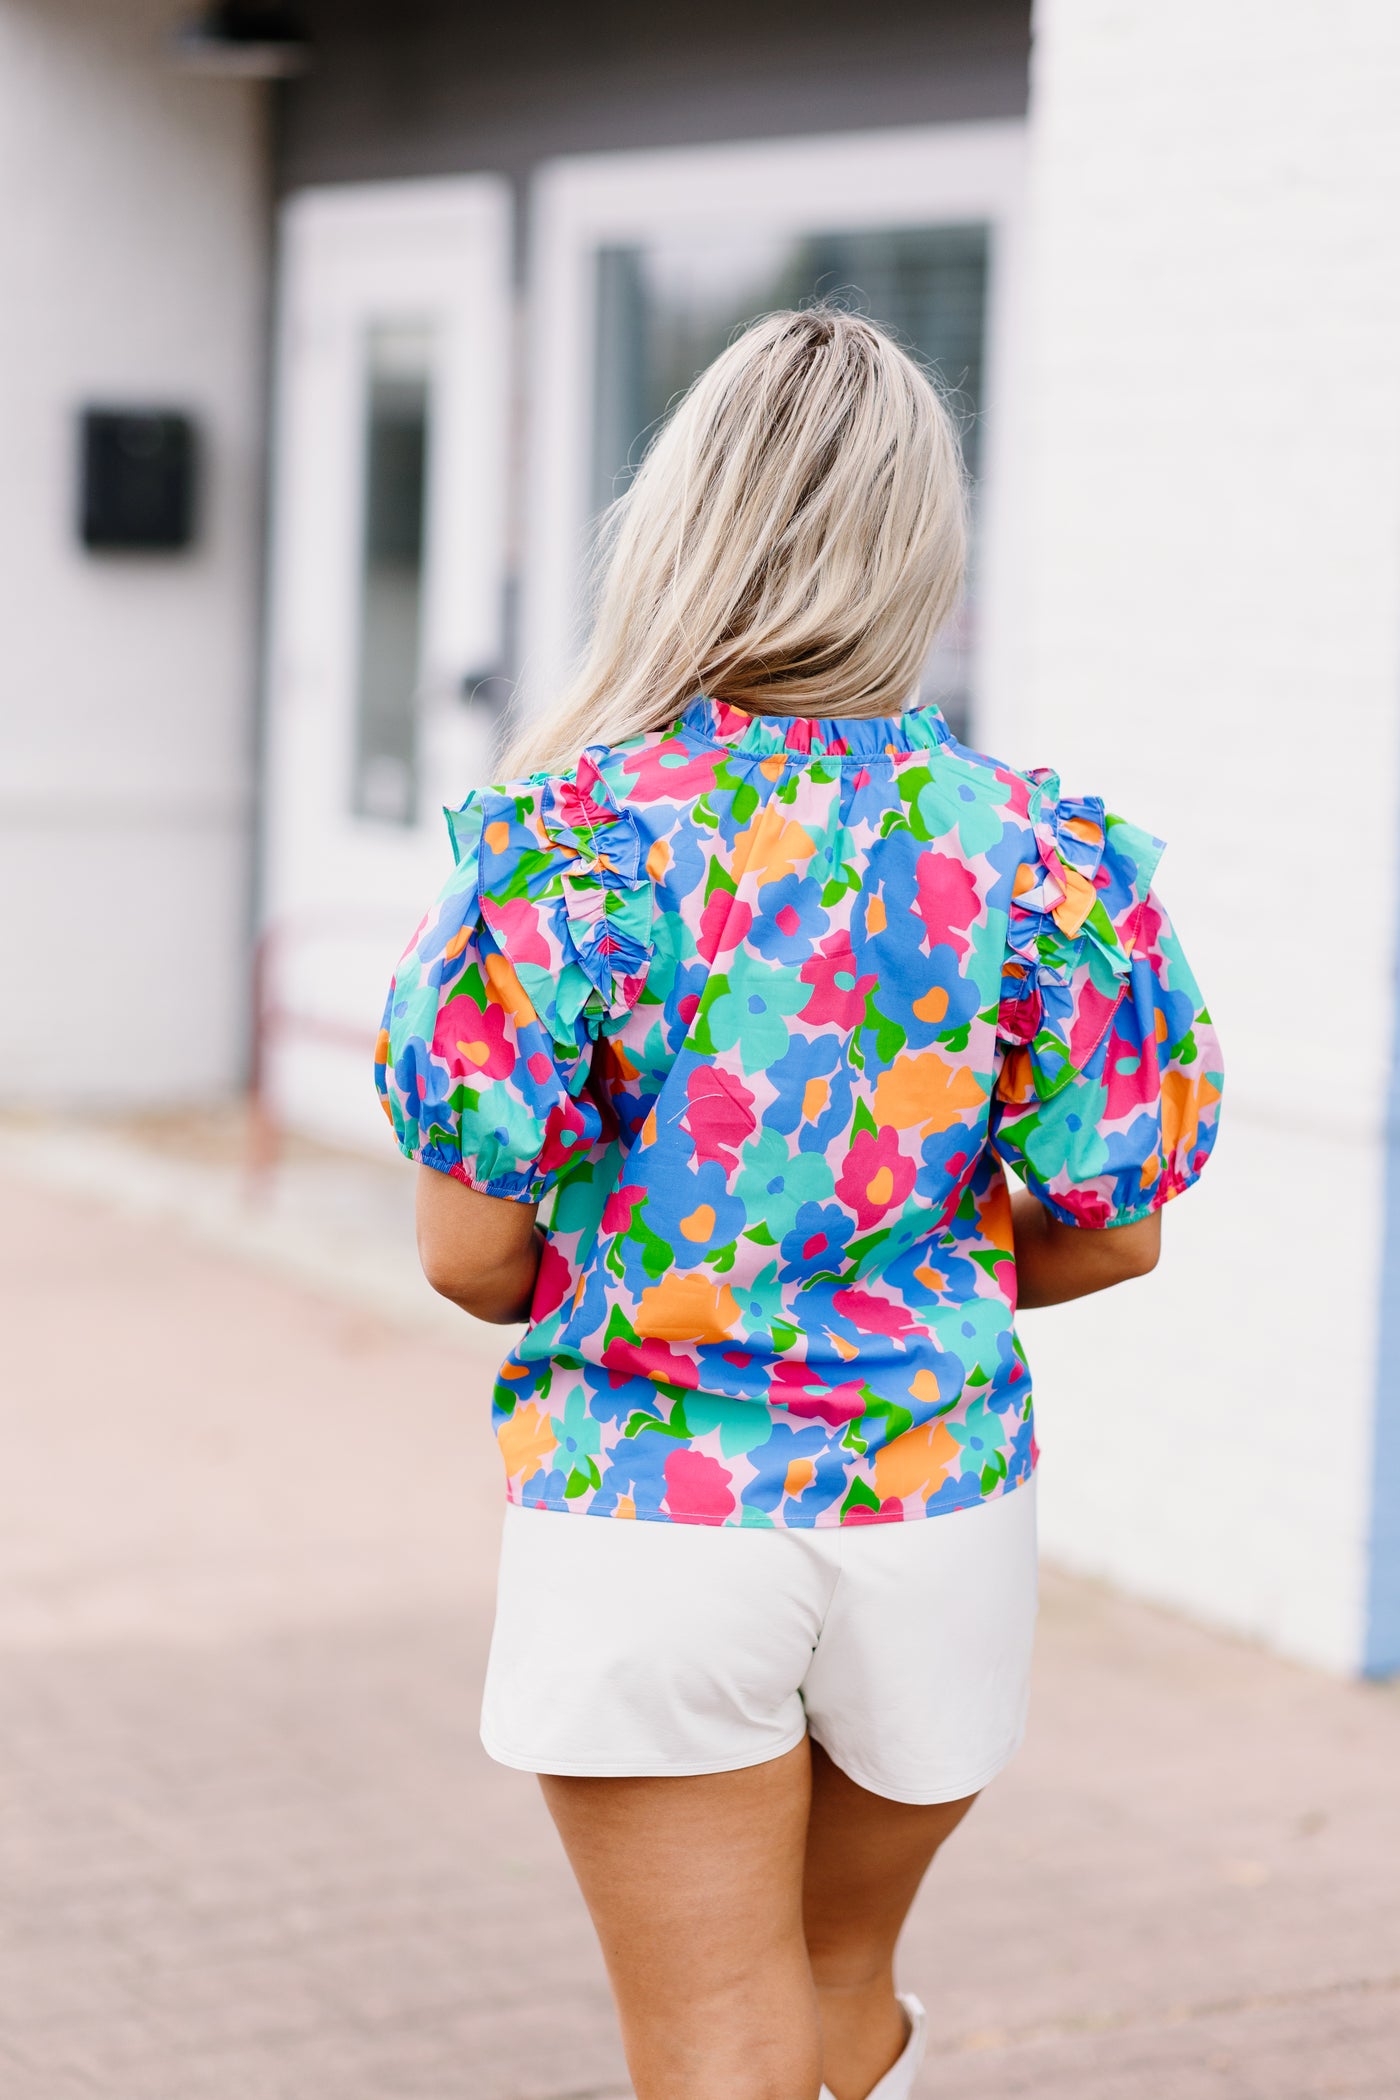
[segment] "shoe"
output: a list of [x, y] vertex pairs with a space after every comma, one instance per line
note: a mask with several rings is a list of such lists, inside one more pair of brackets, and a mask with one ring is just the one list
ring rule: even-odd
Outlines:
[[[910, 2033], [904, 2049], [896, 2062], [867, 2095], [867, 2100], [911, 2100], [914, 2083], [925, 2053], [927, 2038], [927, 2020], [923, 2004], [913, 1994], [899, 1994], [898, 2001], [910, 2023]], [[836, 2100], [824, 2083], [820, 2092], [820, 2100]]]

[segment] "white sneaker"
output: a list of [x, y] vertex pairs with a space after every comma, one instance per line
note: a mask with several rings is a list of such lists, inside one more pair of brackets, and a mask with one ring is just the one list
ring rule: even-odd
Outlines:
[[[910, 2022], [910, 2033], [904, 2049], [896, 2062], [867, 2095], [867, 2100], [911, 2100], [915, 2080], [925, 2052], [927, 2039], [927, 2021], [924, 2006], [913, 1994], [899, 1994], [898, 2001]], [[820, 2100], [836, 2100], [824, 2083], [820, 2093]]]

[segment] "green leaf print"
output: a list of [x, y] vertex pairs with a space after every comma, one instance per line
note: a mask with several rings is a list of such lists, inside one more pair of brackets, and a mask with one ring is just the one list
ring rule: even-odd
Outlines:
[[883, 1442], [891, 1443], [913, 1426], [914, 1416], [910, 1410], [896, 1402], [872, 1393], [865, 1412], [865, 1420], [883, 1420], [885, 1430]]
[[640, 1340], [635, 1328], [627, 1317], [618, 1303], [614, 1302], [611, 1307], [604, 1333], [604, 1349], [614, 1341], [620, 1339], [635, 1344]]
[[1010, 1263], [1014, 1266], [1015, 1255], [1008, 1250], [1000, 1249], [982, 1250], [974, 1249], [970, 1251], [972, 1260], [983, 1269], [988, 1276], [995, 1279], [1000, 1265]]
[[[874, 993], [870, 992], [866, 996], [864, 1017], [860, 1026], [874, 1034], [874, 1054], [881, 1064], [890, 1065], [906, 1042], [905, 1030], [882, 1013], [876, 1003]], [[962, 1032], [965, 1038], [967, 1032], [965, 1028]]]

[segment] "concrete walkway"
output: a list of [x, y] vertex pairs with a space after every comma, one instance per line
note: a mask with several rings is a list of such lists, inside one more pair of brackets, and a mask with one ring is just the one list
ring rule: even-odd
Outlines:
[[[386, 1301], [336, 1299], [159, 1218], [17, 1174], [0, 1182], [4, 1357], [0, 1494], [0, 2094], [27, 2100], [619, 2100], [627, 2088], [599, 1959], [532, 1782], [490, 1764], [475, 1741], [475, 1705], [488, 1631], [500, 1483], [484, 1417], [490, 1369], [478, 1336], [395, 1318]], [[1307, 2100], [1400, 2094], [1400, 1694], [1328, 1681], [1092, 1589], [1049, 1578], [1030, 1745], [952, 1842], [916, 1908], [903, 1970], [930, 2005], [935, 2039], [921, 2094], [964, 2100]]]

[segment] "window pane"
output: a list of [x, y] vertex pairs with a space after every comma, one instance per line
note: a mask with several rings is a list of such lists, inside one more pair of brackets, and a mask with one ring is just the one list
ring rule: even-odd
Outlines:
[[367, 336], [364, 483], [354, 786], [354, 809], [359, 815], [407, 825], [415, 820], [417, 799], [419, 658], [424, 566], [424, 512], [431, 401], [432, 333], [425, 325], [375, 324]]
[[[830, 296], [890, 327], [919, 360], [934, 368], [951, 397], [974, 482], [979, 467], [988, 239], [985, 225], [873, 229], [796, 237], [669, 237], [645, 244], [604, 248], [598, 254], [598, 332], [593, 495], [597, 510], [625, 490], [652, 434], [678, 396], [745, 322], [764, 312]], [[939, 700], [958, 731], [967, 726], [971, 603], [933, 651], [922, 685], [923, 697]]]

